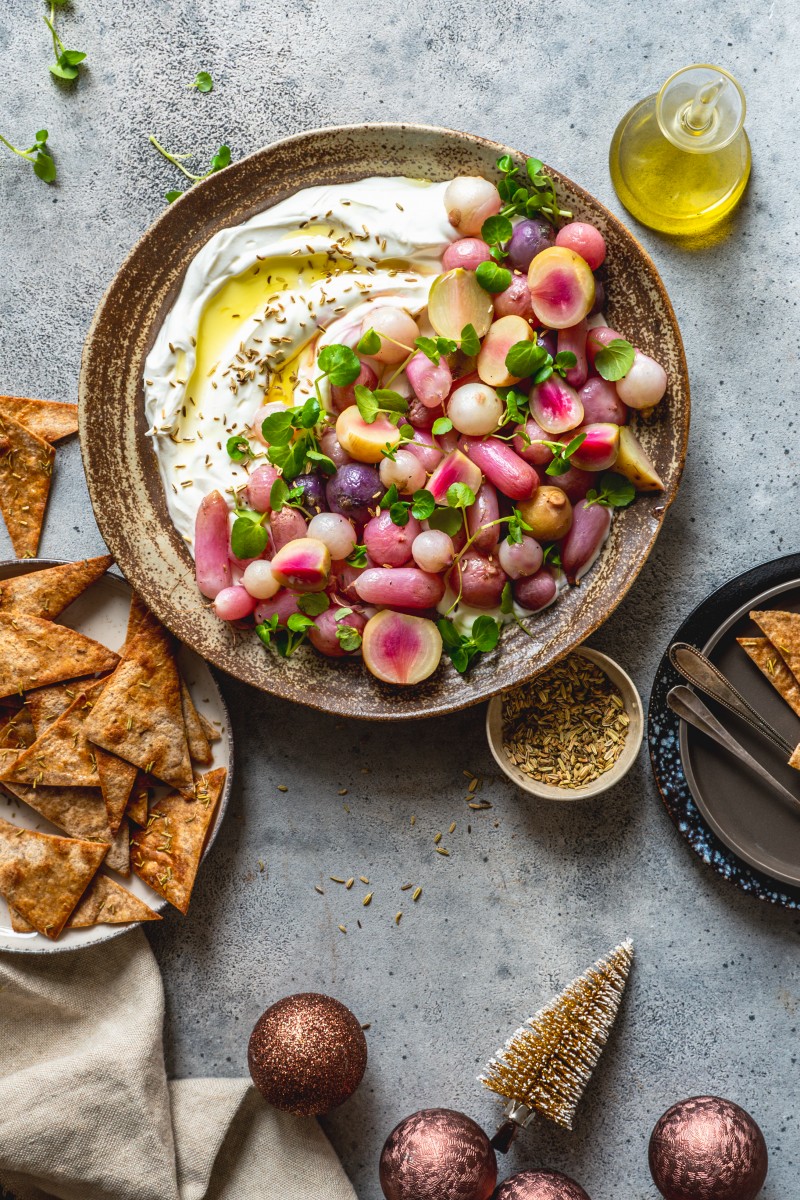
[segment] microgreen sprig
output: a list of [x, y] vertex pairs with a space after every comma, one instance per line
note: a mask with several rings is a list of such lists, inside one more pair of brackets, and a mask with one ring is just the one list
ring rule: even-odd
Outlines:
[[56, 177], [56, 166], [48, 145], [47, 146], [48, 131], [43, 129], [36, 132], [34, 145], [26, 149], [21, 149], [15, 146], [0, 133], [0, 142], [15, 154], [30, 163], [35, 174], [38, 178], [47, 183], [52, 183]]
[[518, 342], [511, 346], [506, 355], [505, 364], [511, 374], [520, 379], [531, 377], [534, 385], [544, 383], [554, 372], [564, 377], [567, 371], [575, 366], [577, 362], [576, 355], [570, 351], [559, 351], [554, 358], [547, 349], [536, 340]]
[[445, 617], [437, 621], [437, 627], [442, 637], [443, 647], [458, 673], [465, 674], [477, 655], [489, 652], [497, 646], [501, 630], [500, 623], [487, 615], [481, 615], [474, 621], [469, 635], [461, 635], [452, 621]]
[[285, 625], [281, 625], [277, 614], [256, 626], [255, 631], [265, 646], [273, 645], [279, 655], [285, 658], [290, 657], [306, 639], [308, 630], [314, 626], [314, 621], [302, 612], [290, 614]]
[[411, 516], [418, 520], [425, 520], [429, 518], [436, 508], [435, 498], [427, 489], [420, 489], [415, 492], [410, 500], [401, 500], [396, 485], [392, 483], [377, 506], [382, 510], [388, 510], [392, 523], [400, 527], [407, 525]]
[[213, 89], [213, 79], [210, 73], [206, 71], [199, 71], [193, 82], [188, 86], [202, 93], [210, 93]]
[[[149, 140], [162, 156], [175, 166], [194, 184], [229, 166], [231, 161], [231, 152], [229, 146], [222, 144], [211, 159], [209, 169], [201, 174], [196, 174], [188, 170], [183, 164], [185, 160], [193, 157], [193, 153], [177, 153], [168, 151], [151, 133]], [[166, 193], [166, 198], [170, 204], [184, 193], [179, 189], [173, 189]]]
[[633, 483], [621, 474], [613, 472], [605, 472], [600, 479], [599, 489], [593, 489], [588, 492], [586, 498], [586, 507], [596, 504], [611, 508], [626, 508], [634, 501], [636, 493]]
[[268, 513], [259, 514], [252, 510], [236, 508], [236, 517], [231, 532], [231, 548], [234, 555], [240, 559], [258, 558], [266, 548], [269, 536], [264, 524]]
[[578, 450], [588, 436], [584, 433], [579, 433], [567, 443], [536, 439], [536, 444], [545, 445], [553, 453], [553, 459], [546, 469], [546, 474], [557, 477], [566, 473], [571, 467], [571, 457]]
[[49, 17], [44, 15], [43, 19], [51, 33], [55, 63], [50, 65], [49, 70], [53, 76], [67, 82], [72, 82], [78, 77], [80, 64], [84, 62], [87, 56], [85, 52], [67, 49], [56, 31], [55, 24], [56, 8], [63, 6], [56, 0], [50, 0], [50, 8]]
[[525, 627], [515, 610], [511, 582], [509, 581], [504, 586], [501, 595], [500, 608], [503, 615], [509, 616], [529, 638], [533, 638], [533, 634]]
[[625, 339], [615, 338], [605, 346], [595, 338], [590, 338], [593, 345], [602, 347], [595, 356], [595, 366], [598, 372], [604, 379], [614, 382], [624, 377], [632, 367], [635, 356], [635, 349], [632, 344]]
[[558, 217], [571, 218], [573, 212], [559, 208], [554, 181], [545, 173], [543, 162], [534, 158], [528, 158], [525, 165], [527, 180], [520, 177], [519, 169], [509, 155], [503, 155], [496, 162], [502, 177], [497, 186], [503, 205], [500, 215], [507, 217], [518, 215], [530, 217], [542, 214], [552, 222]]

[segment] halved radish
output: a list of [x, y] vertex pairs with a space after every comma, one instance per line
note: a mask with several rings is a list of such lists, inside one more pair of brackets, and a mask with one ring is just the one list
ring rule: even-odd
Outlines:
[[362, 651], [364, 663], [373, 675], [387, 683], [403, 685], [416, 684], [427, 678], [436, 670], [441, 658], [442, 638], [436, 625], [429, 619], [399, 613], [386, 609], [371, 617], [363, 631]]

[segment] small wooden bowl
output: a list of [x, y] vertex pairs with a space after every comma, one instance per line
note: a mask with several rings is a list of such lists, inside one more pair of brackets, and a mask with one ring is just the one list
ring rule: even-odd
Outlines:
[[500, 768], [519, 788], [539, 798], [563, 802], [573, 802], [591, 798], [610, 790], [624, 777], [637, 757], [643, 740], [644, 721], [641, 699], [634, 683], [627, 673], [608, 656], [587, 647], [581, 647], [572, 652], [586, 658], [600, 667], [620, 692], [630, 722], [623, 751], [610, 769], [582, 788], [563, 788], [538, 782], [510, 761], [503, 748], [503, 694], [495, 696], [488, 705], [486, 724], [487, 737], [492, 755]]

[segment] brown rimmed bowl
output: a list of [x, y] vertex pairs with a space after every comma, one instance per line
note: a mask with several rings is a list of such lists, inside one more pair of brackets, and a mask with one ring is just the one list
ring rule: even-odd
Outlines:
[[481, 658], [465, 679], [445, 660], [430, 679], [409, 689], [386, 685], [370, 675], [359, 661], [327, 660], [305, 645], [288, 662], [265, 650], [255, 634], [236, 634], [214, 616], [195, 586], [192, 562], [168, 515], [154, 453], [145, 435], [143, 364], [193, 258], [209, 237], [308, 186], [350, 181], [376, 174], [446, 179], [458, 174], [496, 175], [496, 158], [507, 153], [524, 165], [525, 155], [501, 144], [456, 131], [412, 125], [371, 125], [326, 128], [296, 135], [257, 152], [202, 182], [165, 210], [129, 254], [98, 307], [84, 346], [79, 391], [80, 436], [85, 470], [97, 525], [128, 580], [168, 628], [211, 663], [269, 693], [331, 713], [376, 720], [408, 719], [453, 711], [476, 703], [528, 679], [574, 648], [603, 623], [627, 592], [645, 562], [678, 487], [685, 458], [690, 412], [689, 382], [682, 341], [675, 314], [655, 265], [630, 232], [599, 201], [553, 169], [561, 205], [601, 228], [608, 246], [607, 318], [610, 324], [663, 364], [670, 380], [668, 393], [650, 418], [637, 422], [640, 437], [665, 482], [664, 493], [642, 496], [615, 520], [605, 549], [586, 579], [528, 624], [532, 639], [515, 626], [505, 632], [497, 650]]

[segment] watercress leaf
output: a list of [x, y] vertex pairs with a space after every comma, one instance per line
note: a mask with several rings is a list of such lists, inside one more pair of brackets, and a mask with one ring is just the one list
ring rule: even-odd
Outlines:
[[398, 393], [389, 389], [376, 389], [372, 394], [379, 403], [381, 409], [401, 414], [407, 412], [408, 408], [408, 400]]
[[496, 245], [491, 247], [490, 248], [490, 255], [497, 263], [502, 262], [502, 260], [508, 257], [507, 251], [501, 245]]
[[406, 423], [399, 426], [399, 431], [403, 439], [407, 441], [412, 441], [414, 438], [414, 428], [410, 425]]
[[269, 646], [273, 636], [277, 630], [278, 622], [278, 616], [276, 614], [264, 622], [258, 624], [255, 628], [255, 632], [266, 646]]
[[539, 160], [535, 158], [528, 158], [526, 161], [526, 169], [528, 176], [532, 183], [536, 184], [543, 170], [543, 163]]
[[[280, 462], [274, 463], [281, 467], [284, 478], [288, 481], [294, 480], [297, 475], [303, 473], [306, 463], [309, 446], [308, 440], [304, 437], [298, 437], [295, 441], [277, 449], [283, 451], [283, 456]], [[268, 457], [273, 461], [271, 454], [268, 450]]]
[[244, 461], [252, 456], [252, 450], [249, 441], [245, 436], [240, 434], [231, 436], [227, 439], [226, 448], [229, 458], [233, 461], [238, 463]]
[[208, 174], [212, 174], [221, 170], [230, 165], [231, 159], [231, 153], [230, 148], [226, 145], [222, 145], [216, 153], [212, 156], [211, 163]]
[[544, 364], [550, 360], [550, 356], [546, 348], [541, 346], [535, 341], [520, 341], [511, 346], [506, 355], [505, 364], [511, 374], [521, 379], [536, 374]]
[[411, 510], [413, 516], [418, 520], [426, 520], [433, 512], [435, 508], [435, 501], [433, 496], [428, 490], [423, 488], [418, 490], [413, 494]]
[[476, 619], [472, 626], [471, 639], [477, 650], [483, 653], [493, 650], [498, 644], [501, 628], [499, 622], [487, 615], [482, 615]]
[[446, 355], [454, 353], [458, 348], [458, 343], [456, 340], [442, 336], [437, 336], [436, 341], [437, 347], [441, 355]]
[[605, 379], [612, 382], [621, 379], [627, 374], [634, 362], [635, 350], [631, 343], [624, 339], [618, 338], [613, 340], [599, 351], [595, 358], [595, 366], [601, 376]]
[[572, 351], [561, 351], [556, 354], [554, 361], [554, 367], [561, 372], [576, 366], [577, 362], [577, 357]]
[[632, 482], [620, 474], [613, 472], [606, 472], [601, 476], [600, 487], [601, 495], [605, 495], [607, 505], [616, 508], [625, 508], [635, 499], [636, 492]]
[[451, 431], [453, 427], [452, 421], [446, 417], [436, 418], [433, 424], [431, 433], [435, 436], [439, 436]]
[[282, 477], [278, 477], [271, 486], [269, 499], [271, 511], [276, 513], [280, 512], [287, 502], [289, 498], [289, 489]]
[[166, 201], [171, 204], [181, 196], [185, 193], [180, 189], [172, 189], [165, 194]]
[[302, 633], [314, 626], [313, 620], [309, 617], [302, 613], [293, 613], [288, 618], [286, 624], [288, 629], [293, 632]]
[[352, 613], [353, 609], [350, 607], [344, 606], [337, 609], [334, 613], [334, 618], [337, 622], [341, 620]]
[[354, 391], [358, 410], [363, 420], [368, 424], [372, 424], [377, 418], [380, 406], [372, 391], [363, 385], [356, 385]]
[[462, 645], [447, 652], [456, 670], [461, 674], [465, 674], [470, 664], [471, 656], [465, 646]]
[[496, 165], [499, 171], [505, 175], [517, 173], [517, 169], [510, 155], [504, 155], [497, 159]]
[[570, 458], [580, 447], [586, 439], [586, 433], [579, 433], [565, 446], [562, 453], [565, 458]]
[[45, 129], [41, 129], [35, 133], [35, 138], [39, 148], [43, 148], [47, 141], [48, 137], [48, 131]]
[[349, 625], [339, 625], [336, 630], [336, 636], [342, 648], [346, 651], [351, 652], [360, 648], [362, 643], [362, 635], [357, 629]]
[[427, 337], [419, 337], [415, 339], [414, 345], [423, 353], [435, 364], [438, 364], [440, 360], [440, 353], [438, 348], [436, 339]]
[[67, 64], [73, 66], [77, 66], [87, 58], [86, 53], [75, 50], [65, 50], [59, 58]]
[[33, 170], [37, 177], [45, 182], [49, 183], [54, 181], [56, 177], [56, 166], [52, 157], [41, 149], [37, 154], [35, 161], [33, 163]]
[[271, 446], [285, 446], [290, 442], [293, 435], [292, 415], [289, 410], [272, 414], [262, 422], [262, 435], [265, 441]]
[[443, 617], [436, 622], [445, 647], [451, 648], [460, 647], [463, 639], [457, 630], [453, 622], [447, 618]]
[[336, 467], [333, 461], [326, 455], [320, 451], [312, 448], [306, 450], [306, 457], [317, 465], [324, 474], [331, 475], [335, 473]]
[[462, 483], [454, 483], [448, 489], [446, 493], [446, 500], [449, 508], [468, 507], [474, 504], [476, 500], [475, 492], [467, 485]]
[[508, 241], [512, 237], [513, 227], [509, 219], [501, 215], [495, 215], [487, 218], [483, 223], [481, 230], [481, 238], [490, 246], [496, 246]]
[[484, 290], [492, 294], [496, 294], [505, 291], [511, 283], [512, 275], [508, 269], [500, 266], [493, 261], [484, 261], [479, 264], [476, 270], [477, 281]]
[[314, 617], [326, 611], [330, 606], [330, 600], [326, 593], [322, 592], [315, 593], [306, 593], [299, 596], [297, 600], [297, 606], [303, 613], [310, 617]]
[[497, 388], [498, 397], [506, 403], [506, 411], [502, 424], [510, 421], [516, 424], [520, 424], [527, 420], [529, 414], [528, 407], [528, 396], [512, 387]]
[[397, 486], [393, 482], [387, 490], [379, 502], [378, 509], [389, 509], [399, 501], [399, 494]]
[[543, 565], [549, 565], [557, 569], [561, 569], [561, 559], [559, 550], [555, 543], [550, 543], [544, 547], [543, 561]]
[[49, 69], [52, 75], [67, 81], [72, 81], [76, 79], [79, 73], [77, 66], [70, 65], [65, 60], [64, 54], [62, 54], [56, 63], [50, 65]]
[[241, 559], [258, 558], [267, 546], [268, 534], [265, 528], [248, 517], [240, 516], [235, 520], [231, 533], [231, 549], [236, 557]]
[[314, 396], [310, 396], [299, 410], [295, 409], [295, 414], [293, 424], [306, 429], [310, 429], [314, 427], [319, 420], [321, 408], [318, 399]]
[[533, 381], [534, 385], [538, 385], [546, 381], [553, 373], [552, 361], [549, 361], [533, 375]]
[[348, 564], [356, 568], [365, 568], [367, 563], [366, 545], [360, 544], [355, 546], [352, 552], [345, 560]]
[[397, 526], [402, 527], [407, 525], [409, 521], [410, 503], [405, 501], [401, 501], [391, 505], [389, 510], [391, 522]]
[[500, 609], [503, 614], [507, 615], [513, 612], [513, 598], [511, 581], [504, 585], [501, 595]]
[[447, 533], [451, 537], [455, 536], [461, 527], [462, 521], [462, 517], [459, 510], [451, 508], [445, 508], [437, 507], [428, 519], [430, 527]]
[[374, 329], [369, 328], [361, 337], [356, 347], [357, 351], [368, 356], [373, 355], [379, 352], [382, 344], [381, 337]]
[[194, 82], [191, 86], [202, 93], [210, 93], [213, 89], [213, 80], [211, 74], [205, 71], [197, 72]]
[[469, 357], [474, 357], [479, 353], [480, 347], [480, 341], [474, 326], [470, 323], [465, 326], [461, 331], [460, 346], [462, 353]]
[[322, 349], [318, 357], [318, 366], [323, 373], [328, 376], [332, 385], [338, 387], [347, 387], [356, 380], [362, 369], [361, 361], [353, 350], [346, 346], [338, 344], [331, 344]]

